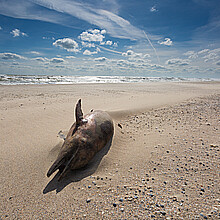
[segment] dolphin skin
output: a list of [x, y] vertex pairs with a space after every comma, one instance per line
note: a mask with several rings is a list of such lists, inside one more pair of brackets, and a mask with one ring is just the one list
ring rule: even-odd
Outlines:
[[69, 169], [73, 170], [81, 168], [87, 165], [92, 159], [96, 154], [99, 151], [106, 146], [113, 136], [114, 130], [113, 122], [109, 114], [103, 111], [99, 110], [92, 111], [83, 117], [83, 113], [81, 107], [81, 98], [77, 104], [75, 109], [75, 113], [76, 121], [71, 127], [65, 139], [61, 149], [56, 160], [50, 168], [47, 174], [48, 177], [59, 168], [60, 174], [58, 181], [64, 177], [66, 173]]

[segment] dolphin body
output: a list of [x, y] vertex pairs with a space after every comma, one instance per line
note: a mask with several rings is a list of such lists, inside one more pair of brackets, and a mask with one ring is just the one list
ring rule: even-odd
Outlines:
[[75, 109], [75, 113], [76, 121], [71, 127], [65, 139], [61, 149], [56, 160], [50, 168], [47, 174], [48, 177], [59, 168], [60, 174], [58, 181], [64, 177], [66, 173], [69, 169], [73, 170], [81, 168], [88, 164], [92, 159], [96, 153], [106, 146], [113, 136], [114, 130], [113, 122], [109, 114], [105, 112], [100, 110], [92, 111], [83, 117], [81, 106], [81, 98], [77, 104]]

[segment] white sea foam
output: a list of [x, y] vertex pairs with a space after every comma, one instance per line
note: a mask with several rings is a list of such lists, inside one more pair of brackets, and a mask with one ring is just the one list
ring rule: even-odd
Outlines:
[[66, 76], [36, 75], [15, 75], [3, 74], [1, 75], [0, 76], [0, 85], [14, 85], [35, 84], [66, 84], [99, 83], [131, 83], [152, 82], [161, 82], [172, 81], [176, 82], [185, 81], [218, 81], [220, 80], [212, 79], [192, 78], [170, 77], [139, 77], [133, 76], [135, 77], [129, 76]]

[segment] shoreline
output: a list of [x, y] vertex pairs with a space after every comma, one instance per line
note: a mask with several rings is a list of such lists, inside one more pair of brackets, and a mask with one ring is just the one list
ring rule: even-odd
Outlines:
[[88, 84], [97, 84], [108, 83], [112, 84], [117, 83], [139, 83], [160, 82], [220, 82], [220, 78], [199, 78], [169, 77], [165, 77], [159, 76], [155, 77], [145, 76], [107, 76], [109, 75], [103, 76], [85, 76], [63, 75], [14, 75], [0, 74], [0, 85], [32, 85], [30, 84], [39, 85], [48, 85], [53, 84], [57, 85], [61, 85]]

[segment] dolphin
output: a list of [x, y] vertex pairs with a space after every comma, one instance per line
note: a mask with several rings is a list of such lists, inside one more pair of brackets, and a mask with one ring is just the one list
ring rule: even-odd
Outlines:
[[81, 168], [87, 165], [92, 159], [100, 150], [106, 146], [113, 136], [114, 132], [114, 128], [112, 119], [107, 112], [99, 110], [93, 110], [89, 113], [84, 116], [81, 107], [81, 99], [76, 103], [75, 114], [76, 121], [71, 127], [66, 137], [56, 160], [52, 165], [47, 173], [48, 178], [52, 174], [59, 168], [60, 174], [58, 180], [59, 181], [63, 178], [68, 170], [73, 170]]

